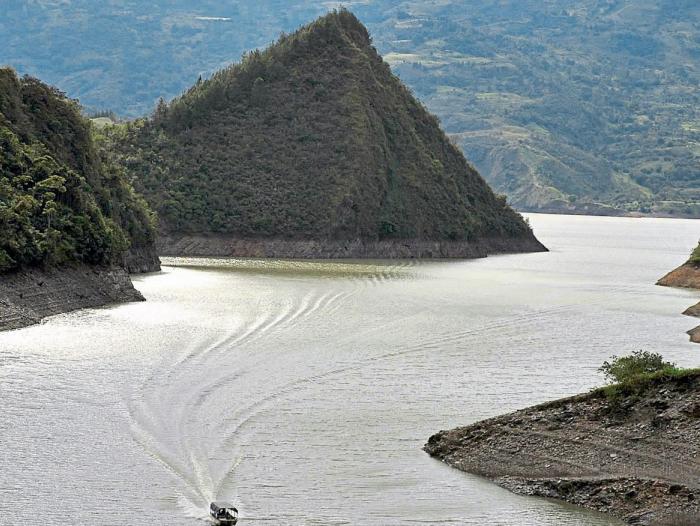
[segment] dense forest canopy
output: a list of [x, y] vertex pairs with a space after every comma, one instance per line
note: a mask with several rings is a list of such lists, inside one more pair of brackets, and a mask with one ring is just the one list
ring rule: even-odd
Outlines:
[[[372, 32], [376, 46], [400, 76], [442, 121], [444, 126], [495, 189], [508, 195], [514, 204], [524, 209], [626, 211], [700, 216], [700, 117], [699, 112], [700, 3], [693, 0], [474, 0], [374, 0], [350, 5]], [[207, 0], [96, 2], [86, 0], [5, 0], [0, 21], [0, 62], [55, 83], [93, 111], [112, 109], [125, 118], [150, 114], [160, 96], [170, 100], [202, 76], [206, 78], [252, 48], [264, 48], [283, 31], [289, 32], [326, 11], [327, 4], [305, 0], [261, 0], [254, 2]]]
[[489, 237], [502, 238], [532, 236], [522, 217], [507, 206], [504, 198], [497, 197], [440, 129], [438, 122], [411, 94], [376, 52], [365, 27], [348, 10], [330, 14], [288, 36], [284, 36], [270, 48], [248, 54], [242, 62], [219, 71], [207, 80], [199, 81], [169, 104], [160, 103], [151, 119], [105, 129], [114, 158], [134, 176], [134, 183], [157, 211], [165, 233], [219, 233], [245, 237], [277, 237], [295, 239], [385, 239], [468, 240]]
[[127, 183], [120, 167], [107, 163], [98, 155], [89, 123], [81, 116], [78, 105], [58, 91], [31, 77], [18, 78], [13, 70], [4, 67], [0, 72], [0, 272], [38, 265], [60, 265], [78, 262], [104, 265], [123, 264], [130, 248], [154, 246], [154, 219], [146, 204]]

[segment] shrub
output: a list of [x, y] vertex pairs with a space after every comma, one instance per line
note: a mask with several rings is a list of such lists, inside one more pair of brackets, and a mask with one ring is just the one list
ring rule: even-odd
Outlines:
[[610, 383], [624, 383], [646, 374], [653, 373], [669, 369], [675, 369], [675, 364], [664, 360], [662, 354], [639, 350], [628, 356], [619, 357], [613, 356], [610, 361], [605, 361], [598, 370], [605, 375], [606, 380]]
[[692, 252], [690, 257], [689, 262], [697, 266], [700, 266], [700, 243]]

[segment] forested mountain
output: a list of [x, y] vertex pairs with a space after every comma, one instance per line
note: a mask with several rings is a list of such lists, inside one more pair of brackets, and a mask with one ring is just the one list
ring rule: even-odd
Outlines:
[[528, 249], [541, 249], [522, 218], [497, 197], [442, 132], [436, 119], [412, 96], [377, 53], [364, 26], [348, 11], [334, 12], [280, 40], [268, 49], [249, 53], [242, 62], [215, 73], [211, 79], [200, 81], [169, 104], [160, 103], [153, 118], [110, 129], [111, 144], [107, 149], [118, 154], [118, 160], [135, 178], [135, 184], [159, 213], [164, 235], [178, 235], [219, 233], [237, 238], [340, 241], [416, 240], [470, 242], [487, 239], [528, 241]]
[[[699, 113], [700, 3], [694, 0], [461, 0], [347, 2], [371, 31], [376, 46], [397, 73], [440, 119], [484, 176], [498, 191], [506, 193], [514, 204], [525, 209], [600, 211], [607, 213], [652, 212], [700, 216], [700, 117]], [[128, 118], [151, 112], [160, 96], [170, 99], [198, 80], [237, 60], [243, 51], [263, 46], [327, 10], [327, 4], [300, 0], [173, 0], [106, 2], [83, 0], [4, 0], [0, 28], [0, 61], [57, 84], [92, 110], [111, 109]]]
[[13, 70], [4, 67], [0, 72], [0, 273], [39, 266], [59, 266], [75, 263], [125, 266], [134, 269], [152, 269], [158, 266], [154, 243], [154, 220], [144, 200], [136, 195], [119, 167], [99, 157], [88, 120], [83, 119], [76, 103], [60, 92], [33, 78], [18, 78]]

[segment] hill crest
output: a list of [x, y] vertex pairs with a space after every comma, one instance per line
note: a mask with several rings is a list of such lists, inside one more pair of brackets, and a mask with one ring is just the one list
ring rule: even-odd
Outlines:
[[[392, 72], [373, 47], [367, 30], [349, 11], [335, 11], [289, 35], [267, 49], [249, 53], [240, 64], [233, 65], [196, 84], [169, 104], [161, 103], [150, 120], [128, 126], [123, 138], [116, 137], [113, 145], [135, 177], [134, 182], [158, 210], [166, 237], [213, 235], [249, 239], [345, 242], [359, 240], [371, 244], [412, 240], [465, 244], [462, 253], [474, 254], [477, 240], [485, 240], [507, 252], [507, 240], [513, 240], [513, 250], [543, 250], [522, 218], [493, 192], [442, 131], [438, 123]], [[460, 254], [451, 248], [436, 253]]]

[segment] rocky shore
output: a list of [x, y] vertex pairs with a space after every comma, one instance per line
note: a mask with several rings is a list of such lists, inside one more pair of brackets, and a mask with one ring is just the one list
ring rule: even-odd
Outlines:
[[[657, 282], [657, 285], [663, 286], [685, 288], [700, 289], [700, 266], [690, 261], [682, 265], [666, 275]], [[700, 343], [700, 325], [686, 332], [693, 343]], [[690, 307], [683, 312], [684, 315], [695, 317], [700, 317], [700, 303]]]
[[700, 524], [700, 371], [690, 371], [676, 377], [660, 377], [627, 388], [615, 390], [609, 388], [537, 406], [449, 431], [441, 431], [430, 438], [424, 449], [431, 455], [458, 469], [490, 478], [500, 485], [518, 494], [555, 498], [616, 516], [631, 524], [687, 526]]
[[255, 257], [307, 259], [377, 258], [390, 259], [413, 258], [480, 258], [492, 254], [538, 252], [548, 251], [533, 235], [517, 238], [502, 238], [484, 239], [471, 242], [463, 241], [429, 241], [416, 239], [383, 241], [345, 240], [297, 240], [275, 239], [245, 239], [226, 236], [182, 235], [163, 235], [158, 240], [158, 253], [163, 256], [218, 257]]
[[134, 288], [126, 269], [119, 267], [95, 267], [83, 265], [76, 265], [71, 267], [39, 269], [31, 269], [5, 274], [0, 277], [0, 330], [16, 329], [37, 323], [46, 317], [79, 309], [97, 307], [112, 303], [135, 301], [144, 301], [143, 296]]
[[130, 274], [138, 274], [143, 273], [156, 272], [161, 270], [161, 263], [156, 250], [155, 244], [149, 246], [131, 248], [124, 257], [123, 266]]
[[687, 262], [664, 276], [656, 284], [663, 286], [700, 289], [700, 266]]

